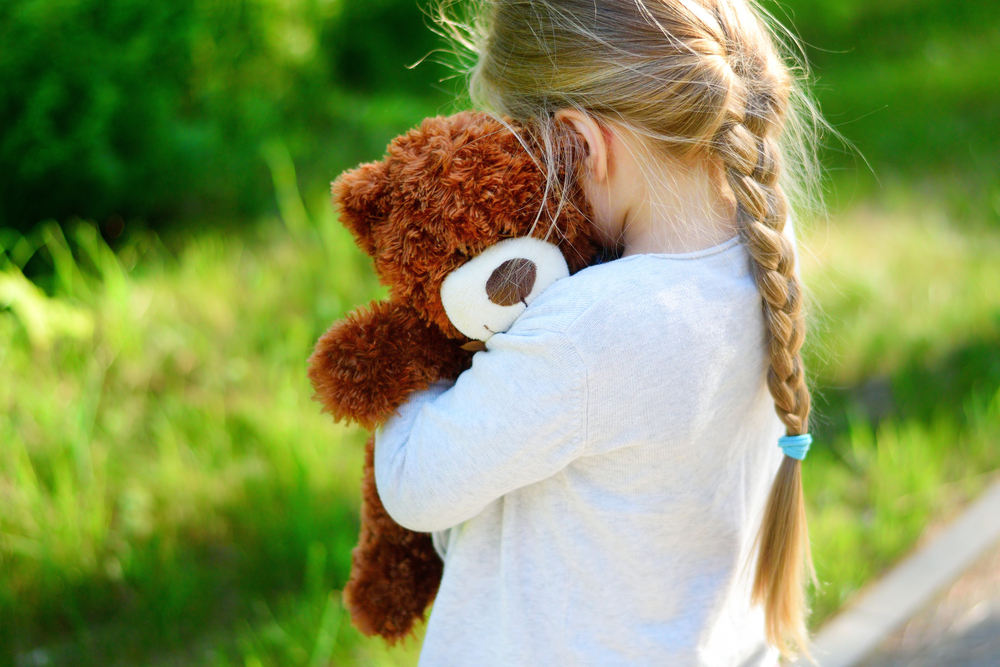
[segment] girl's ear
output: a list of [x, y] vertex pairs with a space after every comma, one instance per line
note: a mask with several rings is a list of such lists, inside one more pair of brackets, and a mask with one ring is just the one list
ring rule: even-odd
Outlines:
[[596, 185], [608, 178], [609, 166], [609, 148], [612, 138], [610, 130], [599, 123], [592, 117], [576, 109], [563, 109], [556, 112], [554, 117], [557, 122], [567, 123], [583, 138], [588, 151], [586, 165], [590, 175]]
[[376, 250], [372, 230], [372, 225], [388, 216], [387, 194], [391, 191], [387, 164], [383, 162], [367, 163], [342, 174], [332, 185], [333, 203], [340, 211], [340, 220], [354, 235], [359, 246], [370, 256], [374, 256]]

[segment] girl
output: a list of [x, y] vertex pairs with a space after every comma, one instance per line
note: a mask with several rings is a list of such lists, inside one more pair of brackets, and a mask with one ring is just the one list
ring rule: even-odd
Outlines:
[[[645, 665], [772, 666], [790, 641], [805, 649], [803, 580], [810, 567], [799, 464], [808, 446], [809, 396], [799, 352], [805, 332], [792, 236], [785, 230], [789, 164], [807, 156], [794, 103], [797, 88], [765, 24], [746, 0], [484, 0], [476, 32], [459, 34], [479, 54], [472, 76], [472, 95], [489, 109], [553, 131], [570, 126], [584, 149], [579, 177], [599, 232], [624, 255], [558, 282], [537, 298], [507, 333], [495, 335], [453, 387], [436, 386], [414, 397], [376, 435], [375, 469], [379, 493], [389, 514], [409, 529], [434, 532], [445, 562], [443, 581], [428, 624], [420, 661], [425, 666]], [[551, 167], [567, 156], [539, 155]], [[459, 35], [458, 23], [445, 19], [444, 25]]]

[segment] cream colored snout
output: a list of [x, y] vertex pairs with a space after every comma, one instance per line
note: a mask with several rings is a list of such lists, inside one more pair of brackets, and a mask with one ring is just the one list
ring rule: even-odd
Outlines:
[[568, 266], [560, 250], [553, 244], [529, 236], [502, 241], [490, 247], [448, 275], [442, 284], [441, 291], [442, 304], [449, 319], [460, 332], [475, 340], [486, 341], [494, 334], [506, 331], [537, 296], [554, 282], [569, 275]]

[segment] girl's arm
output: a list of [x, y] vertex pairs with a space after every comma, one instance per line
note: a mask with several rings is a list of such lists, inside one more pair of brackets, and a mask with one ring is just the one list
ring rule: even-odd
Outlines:
[[510, 332], [493, 336], [487, 344], [488, 351], [476, 354], [471, 368], [460, 375], [453, 388], [439, 384], [415, 395], [376, 432], [375, 469], [377, 488], [384, 506], [394, 520], [411, 530], [427, 532], [449, 528], [476, 516], [487, 504], [510, 491], [554, 475], [580, 454], [586, 440], [587, 378], [585, 366], [573, 343], [564, 334], [538, 329], [524, 331], [515, 326]]

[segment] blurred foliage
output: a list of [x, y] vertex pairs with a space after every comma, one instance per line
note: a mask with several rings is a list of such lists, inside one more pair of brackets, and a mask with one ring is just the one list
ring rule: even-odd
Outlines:
[[[460, 81], [433, 56], [414, 69], [406, 68], [445, 45], [425, 26], [424, 0], [8, 0], [0, 5], [0, 128], [0, 225], [28, 229], [47, 217], [62, 220], [74, 215], [114, 224], [140, 217], [160, 226], [190, 220], [238, 223], [271, 206], [261, 147], [276, 138], [286, 142], [310, 193], [322, 189], [342, 168], [379, 155], [389, 139], [424, 116], [451, 109]], [[1000, 61], [1000, 7], [992, 0], [913, 0], [787, 0], [763, 4], [801, 35], [818, 81], [816, 93], [831, 122], [859, 151], [833, 149], [827, 157], [835, 172], [848, 171], [842, 191], [847, 198], [879, 187], [861, 160], [868, 160], [877, 179], [915, 181], [952, 203], [955, 216], [1000, 220], [1000, 96], [996, 95], [996, 62]]]
[[[1000, 334], [1000, 237], [995, 233], [968, 233], [950, 220], [944, 208], [917, 199], [889, 210], [875, 205], [860, 205], [835, 223], [806, 230], [801, 262], [804, 270], [810, 273], [809, 296], [816, 306], [808, 343], [810, 372], [820, 385], [828, 387], [857, 385], [869, 378], [887, 377], [915, 359], [927, 366], [943, 360], [970, 341], [989, 339]], [[964, 396], [972, 387], [965, 383], [949, 393]], [[978, 364], [980, 373], [992, 372], [989, 367]], [[915, 271], [922, 275], [919, 279], [907, 275]], [[859, 242], [862, 231], [867, 242]]]
[[[877, 426], [856, 415], [847, 431], [828, 440], [811, 456], [810, 464], [802, 469], [809, 508], [810, 534], [819, 585], [813, 592], [811, 624], [821, 624], [855, 593], [909, 553], [920, 538], [953, 517], [993, 479], [1000, 465], [1000, 392], [964, 396], [964, 411], [956, 414], [938, 410], [928, 424], [918, 419], [887, 419]], [[994, 346], [994, 360], [1000, 357]]]
[[415, 2], [322, 0], [9, 0], [0, 4], [0, 148], [0, 225], [28, 229], [40, 220], [77, 215], [103, 221], [112, 216], [164, 221], [183, 216], [217, 219], [258, 213], [272, 202], [261, 146], [271, 139], [282, 139], [311, 177], [326, 184], [346, 165], [380, 153], [389, 139], [425, 114], [432, 114], [448, 98], [437, 83], [448, 72], [430, 60], [417, 69], [406, 68], [437, 47], [436, 37], [423, 27], [424, 14]]
[[[367, 263], [323, 201], [324, 224], [289, 218], [292, 237], [271, 223], [253, 244], [209, 232], [172, 255], [149, 233], [135, 234], [114, 254], [91, 224], [44, 224], [24, 236], [9, 229], [0, 232], [0, 309], [0, 464], [0, 664], [11, 664], [17, 654], [41, 645], [40, 662], [104, 665], [146, 659], [151, 651], [195, 649], [208, 627], [225, 631], [220, 657], [241, 650], [229, 645], [239, 623], [252, 623], [242, 634], [249, 647], [304, 664], [328, 664], [339, 632], [347, 643], [337, 651], [386, 653], [375, 644], [365, 650], [350, 626], [340, 631], [340, 603], [327, 592], [346, 581], [350, 550], [356, 542], [362, 433], [335, 425], [313, 405], [304, 367], [309, 348], [329, 321], [380, 291]], [[296, 634], [275, 638], [268, 605], [274, 603], [306, 625]], [[21, 268], [32, 258], [50, 268], [34, 284], [25, 280]], [[307, 215], [292, 188], [283, 197], [287, 216]], [[304, 591], [304, 597], [282, 603], [287, 591]], [[294, 189], [294, 172], [275, 178]]]
[[956, 221], [1000, 224], [1000, 97], [997, 93], [997, 64], [1000, 60], [1000, 5], [993, 0], [762, 0], [762, 4], [778, 19], [800, 36], [816, 83], [813, 89], [827, 119], [854, 146], [841, 146], [833, 139], [825, 160], [833, 173], [837, 196], [831, 203], [838, 209], [859, 199], [879, 195], [901, 181], [931, 198], [947, 203], [949, 216]]
[[1000, 232], [952, 223], [942, 209], [912, 195], [910, 201], [888, 210], [871, 204], [858, 206], [836, 223], [803, 231], [802, 268], [812, 307], [805, 357], [812, 378], [814, 405], [810, 429], [818, 440], [803, 471], [809, 510], [811, 538], [820, 586], [814, 593], [812, 623], [821, 623], [853, 594], [908, 552], [929, 527], [949, 519], [1000, 471], [1000, 262]]

